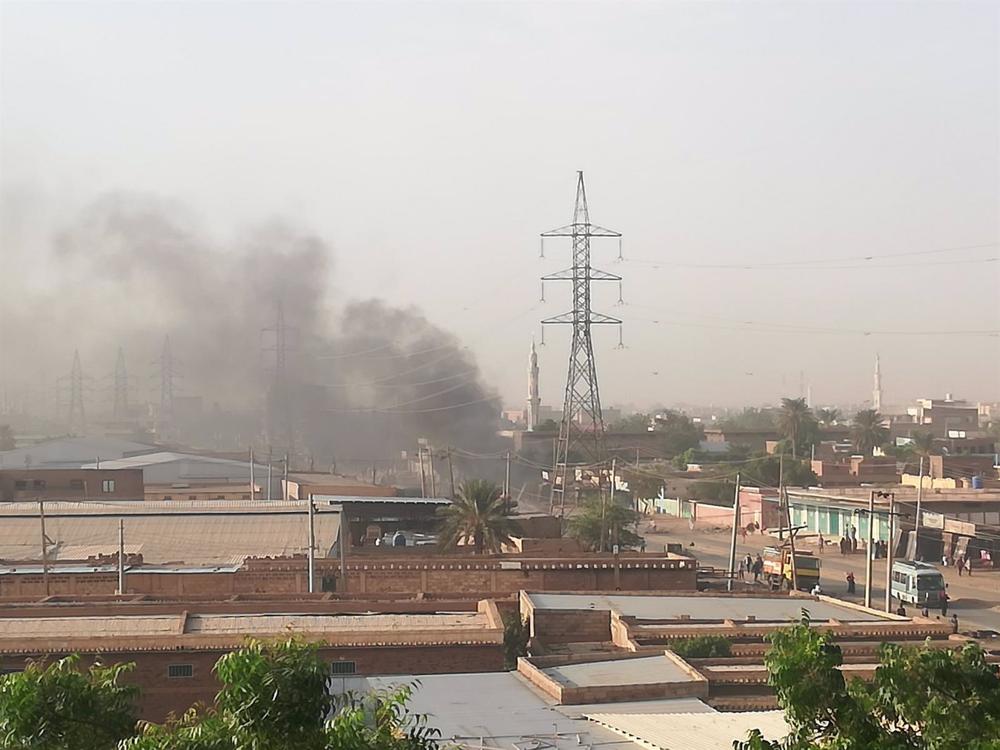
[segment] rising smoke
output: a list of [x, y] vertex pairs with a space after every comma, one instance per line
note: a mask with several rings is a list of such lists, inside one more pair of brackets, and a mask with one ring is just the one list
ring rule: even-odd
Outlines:
[[[415, 448], [417, 437], [426, 437], [436, 444], [481, 449], [493, 443], [498, 405], [495, 395], [483, 382], [472, 354], [452, 335], [431, 324], [417, 309], [392, 307], [379, 300], [354, 301], [335, 309], [329, 290], [335, 287], [331, 248], [318, 236], [277, 220], [241, 233], [233, 240], [218, 240], [184, 205], [130, 193], [103, 196], [71, 220], [42, 235], [29, 231], [25, 214], [12, 215], [9, 202], [2, 221], [5, 265], [37, 271], [30, 282], [15, 284], [7, 276], [0, 298], [4, 352], [10, 356], [1, 374], [9, 391], [21, 393], [25, 413], [48, 414], [56, 376], [68, 370], [74, 349], [79, 349], [87, 375], [100, 376], [111, 369], [118, 346], [125, 348], [135, 401], [147, 401], [151, 413], [160, 405], [153, 364], [167, 335], [178, 367], [177, 393], [203, 399], [202, 415], [177, 436], [178, 441], [225, 450], [269, 440], [275, 410], [292, 416], [297, 452], [315, 457], [324, 468], [332, 458], [388, 457]], [[286, 327], [286, 380], [275, 389], [276, 313], [280, 303]], [[110, 407], [99, 378], [89, 382], [87, 413], [96, 419]]]

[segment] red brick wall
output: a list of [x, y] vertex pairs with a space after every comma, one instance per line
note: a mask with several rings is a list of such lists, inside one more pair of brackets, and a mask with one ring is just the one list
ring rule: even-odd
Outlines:
[[[135, 662], [135, 667], [125, 681], [141, 688], [139, 706], [140, 718], [161, 723], [171, 712], [179, 715], [197, 701], [211, 705], [220, 687], [211, 669], [222, 654], [215, 651], [173, 650], [166, 652], [125, 652], [101, 655], [104, 663]], [[476, 646], [452, 646], [347, 648], [322, 648], [320, 654], [328, 661], [355, 661], [357, 675], [451, 673], [502, 670], [504, 660], [501, 645]], [[192, 678], [167, 678], [167, 667], [172, 664], [191, 664], [194, 672]], [[23, 669], [27, 657], [1, 656], [0, 667]], [[85, 655], [82, 665], [85, 669], [93, 660], [93, 655]]]
[[[29, 501], [42, 500], [78, 500], [82, 499], [137, 500], [144, 499], [143, 473], [141, 469], [0, 469], [0, 500], [6, 501], [23, 500]], [[102, 490], [104, 480], [113, 480], [115, 489], [107, 493]], [[71, 483], [75, 479], [84, 485], [79, 488], [72, 488]], [[27, 488], [17, 489], [17, 481], [26, 482]], [[44, 482], [44, 487], [35, 487], [35, 481]]]

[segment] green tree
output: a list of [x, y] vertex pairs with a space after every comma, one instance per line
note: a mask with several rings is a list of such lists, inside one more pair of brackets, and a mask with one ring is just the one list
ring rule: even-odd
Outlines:
[[670, 650], [683, 658], [722, 658], [731, 656], [732, 641], [723, 636], [713, 635], [706, 635], [682, 639], [670, 644]]
[[610, 551], [616, 543], [622, 548], [639, 548], [643, 542], [642, 538], [628, 528], [638, 523], [640, 515], [630, 507], [617, 499], [613, 501], [606, 497], [591, 496], [584, 501], [578, 513], [569, 519], [568, 534], [592, 551]]
[[839, 409], [833, 408], [822, 408], [816, 411], [816, 416], [820, 424], [824, 426], [831, 426], [836, 424], [841, 418], [841, 413]]
[[844, 663], [841, 651], [828, 634], [812, 629], [806, 611], [798, 625], [775, 632], [770, 638], [772, 646], [765, 659], [770, 681], [791, 730], [784, 740], [767, 741], [754, 729], [747, 741], [734, 743], [739, 750], [942, 750], [997, 750], [1000, 746], [1000, 683], [997, 666], [987, 663], [983, 649], [973, 642], [953, 651], [929, 646], [907, 647], [887, 643], [879, 647], [879, 666], [871, 684], [855, 678], [848, 683], [839, 667]]
[[[750, 484], [755, 482], [766, 487], [777, 487], [782, 478], [782, 458], [778, 456], [767, 456], [746, 465], [741, 470], [745, 483]], [[783, 461], [783, 481], [786, 486], [807, 487], [817, 485], [818, 477], [811, 469], [808, 461], [804, 460], [792, 459], [785, 457]]]
[[495, 553], [500, 551], [502, 544], [510, 542], [514, 528], [512, 519], [508, 515], [506, 505], [500, 485], [484, 480], [475, 479], [464, 481], [459, 485], [457, 495], [452, 504], [441, 510], [442, 522], [441, 541], [444, 548], [453, 548], [463, 541], [472, 540], [476, 555], [485, 551]]
[[0, 678], [0, 747], [10, 750], [109, 750], [133, 733], [137, 719], [135, 704], [137, 688], [118, 684], [120, 678], [131, 669], [130, 665], [105, 666], [97, 664], [84, 671], [79, 670], [79, 655], [72, 655], [47, 665], [39, 663], [30, 663], [24, 672], [6, 675]]
[[925, 431], [919, 431], [911, 434], [911, 447], [914, 454], [925, 458], [936, 454], [936, 439], [932, 433]]
[[516, 668], [518, 658], [527, 655], [530, 636], [530, 630], [527, 620], [522, 619], [519, 610], [504, 619], [504, 639], [503, 643], [505, 662], [505, 668], [512, 670]]
[[815, 419], [804, 398], [782, 398], [778, 424], [782, 434], [791, 442], [792, 457], [796, 459], [798, 449], [807, 433], [815, 425]]
[[162, 724], [145, 724], [140, 734], [122, 743], [122, 750], [324, 750], [434, 750], [438, 732], [427, 726], [426, 717], [410, 713], [407, 706], [412, 691], [409, 686], [363, 694], [330, 695], [327, 685], [329, 670], [318, 651], [319, 645], [292, 638], [277, 642], [249, 641], [246, 647], [221, 657], [215, 670], [222, 686], [213, 709], [193, 708], [181, 717]]
[[666, 455], [674, 456], [691, 448], [697, 448], [703, 437], [703, 433], [701, 427], [693, 423], [689, 417], [675, 410], [667, 410], [654, 415], [654, 430]]
[[649, 431], [652, 420], [649, 414], [641, 413], [637, 413], [622, 418], [610, 425], [607, 429], [612, 432], [641, 433]]
[[872, 408], [857, 412], [852, 421], [851, 430], [855, 449], [863, 456], [872, 456], [875, 448], [884, 446], [888, 438], [889, 432], [883, 425], [884, 419], [880, 413]]
[[760, 409], [753, 407], [747, 407], [737, 414], [728, 416], [719, 422], [719, 427], [725, 430], [771, 430], [777, 428], [777, 412], [773, 409]]

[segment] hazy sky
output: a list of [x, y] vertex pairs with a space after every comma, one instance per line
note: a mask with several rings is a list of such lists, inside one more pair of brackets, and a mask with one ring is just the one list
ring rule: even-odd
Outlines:
[[[887, 402], [950, 392], [973, 399], [1000, 400], [1000, 336], [927, 332], [1000, 330], [1000, 260], [1000, 226], [998, 6], [994, 3], [466, 3], [2, 2], [1, 180], [6, 195], [28, 196], [41, 225], [56, 224], [107, 190], [148, 192], [183, 202], [222, 236], [269, 217], [282, 217], [323, 235], [335, 250], [330, 295], [336, 301], [372, 296], [419, 307], [476, 351], [487, 377], [512, 405], [524, 401], [526, 354], [540, 318], [568, 310], [569, 289], [550, 283], [541, 305], [537, 277], [569, 265], [569, 246], [552, 241], [539, 261], [537, 233], [571, 221], [576, 169], [585, 169], [593, 221], [624, 232], [625, 263], [617, 263], [617, 244], [594, 244], [594, 265], [624, 275], [624, 307], [612, 285], [596, 289], [596, 308], [626, 320], [621, 351], [613, 328], [594, 336], [604, 403], [762, 403], [797, 394], [802, 371], [817, 404], [869, 399], [874, 355], [881, 354]], [[561, 402], [569, 331], [550, 327], [540, 353], [543, 401]]]

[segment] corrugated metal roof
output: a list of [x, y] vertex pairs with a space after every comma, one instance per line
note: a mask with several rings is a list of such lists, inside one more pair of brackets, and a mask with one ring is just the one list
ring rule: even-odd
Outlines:
[[313, 494], [313, 500], [335, 504], [345, 503], [364, 504], [369, 503], [417, 504], [450, 505], [452, 500], [445, 498], [411, 497], [385, 496], [387, 497], [366, 496], [331, 495]]
[[653, 750], [731, 750], [734, 740], [744, 740], [751, 729], [759, 729], [768, 740], [782, 739], [790, 730], [781, 711], [766, 711], [762, 712], [672, 714], [668, 713], [643, 714], [603, 713], [588, 714], [587, 718], [596, 723]]
[[[308, 546], [308, 519], [303, 504], [298, 504], [298, 512], [240, 511], [232, 509], [227, 513], [126, 513], [121, 511], [62, 515], [46, 513], [46, 534], [54, 543], [48, 550], [50, 560], [75, 559], [81, 546], [96, 554], [116, 554], [118, 549], [118, 520], [123, 517], [126, 548], [140, 547], [144, 562], [153, 564], [224, 565], [240, 564], [245, 557], [306, 555]], [[37, 561], [41, 559], [39, 543], [39, 521], [36, 507], [33, 514], [6, 514], [0, 526], [0, 559], [11, 561]], [[327, 556], [338, 536], [340, 514], [331, 512], [315, 514], [315, 533], [320, 556]]]
[[[149, 453], [108, 460], [101, 460], [98, 467], [97, 461], [86, 464], [81, 468], [121, 469], [128, 468], [141, 468], [145, 466], [182, 461], [212, 464], [220, 464], [245, 467], [249, 472], [249, 461], [242, 461], [201, 455], [167, 451]], [[262, 465], [255, 462], [256, 469], [266, 471], [266, 465]]]

